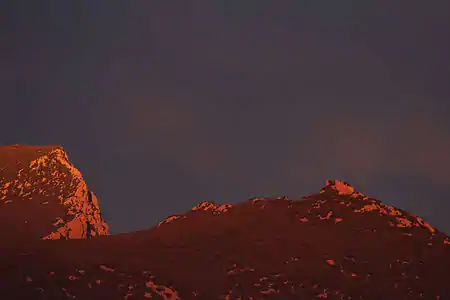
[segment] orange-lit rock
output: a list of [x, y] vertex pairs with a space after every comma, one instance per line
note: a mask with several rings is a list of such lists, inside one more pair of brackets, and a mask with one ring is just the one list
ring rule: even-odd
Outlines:
[[10, 231], [0, 231], [0, 240], [57, 239], [70, 239], [89, 238], [108, 234], [108, 227], [102, 218], [97, 198], [88, 188], [79, 170], [70, 162], [66, 153], [61, 146], [51, 146], [41, 147], [21, 145], [13, 145], [0, 147], [0, 227], [15, 228]]
[[354, 188], [346, 182], [338, 180], [326, 180], [326, 185], [321, 191], [322, 193], [328, 191], [326, 190], [331, 190], [335, 191], [338, 195], [349, 195], [354, 193]]

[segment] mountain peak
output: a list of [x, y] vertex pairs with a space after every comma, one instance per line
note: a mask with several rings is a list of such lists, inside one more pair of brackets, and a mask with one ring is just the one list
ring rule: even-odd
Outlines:
[[347, 182], [339, 180], [331, 180], [327, 179], [325, 185], [325, 187], [320, 190], [320, 194], [326, 192], [330, 190], [334, 191], [339, 195], [350, 195], [354, 193], [355, 193], [355, 191], [354, 187], [347, 183]]
[[[0, 227], [14, 227], [17, 233], [14, 239], [57, 239], [88, 238], [101, 235], [107, 235], [108, 227], [101, 216], [98, 200], [93, 192], [89, 190], [80, 172], [69, 160], [67, 154], [61, 146], [44, 146], [11, 145], [0, 147]], [[11, 239], [11, 236], [1, 237]]]

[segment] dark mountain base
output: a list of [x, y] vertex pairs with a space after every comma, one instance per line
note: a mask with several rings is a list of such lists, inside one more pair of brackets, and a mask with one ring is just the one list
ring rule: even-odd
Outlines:
[[70, 240], [42, 241], [25, 245], [12, 245], [1, 254], [0, 282], [3, 295], [13, 295], [15, 299], [289, 299], [450, 299], [450, 247], [448, 237], [413, 216], [361, 195], [339, 195], [330, 190], [298, 201], [290, 201], [284, 198], [255, 200], [226, 209], [206, 203], [195, 210], [149, 230], [114, 236], [106, 236], [88, 240]]

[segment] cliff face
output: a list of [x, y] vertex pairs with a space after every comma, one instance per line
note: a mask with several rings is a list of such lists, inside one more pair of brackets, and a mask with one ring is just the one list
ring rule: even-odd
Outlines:
[[81, 174], [69, 160], [67, 155], [63, 148], [59, 146], [38, 147], [21, 145], [0, 147], [0, 225], [3, 230], [0, 231], [0, 239], [13, 241], [35, 239], [70, 239], [89, 238], [108, 234], [108, 227], [102, 218], [97, 198], [88, 188]]

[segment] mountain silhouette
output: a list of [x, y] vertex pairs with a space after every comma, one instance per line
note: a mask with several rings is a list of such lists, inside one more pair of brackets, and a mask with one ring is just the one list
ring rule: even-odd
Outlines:
[[0, 294], [8, 299], [268, 299], [450, 299], [450, 238], [417, 216], [358, 192], [348, 183], [337, 180], [327, 180], [324, 187], [318, 192], [299, 199], [277, 198], [255, 198], [233, 205], [203, 201], [186, 213], [170, 216], [151, 229], [109, 236], [95, 196], [87, 188], [81, 175], [69, 161], [62, 147], [35, 147], [15, 145], [0, 148]]

